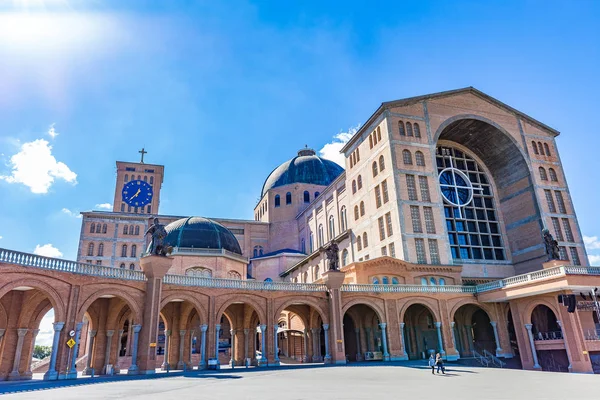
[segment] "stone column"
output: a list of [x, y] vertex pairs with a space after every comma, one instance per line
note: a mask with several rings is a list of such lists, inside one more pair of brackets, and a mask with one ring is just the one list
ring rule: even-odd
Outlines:
[[186, 330], [180, 330], [179, 332], [180, 336], [179, 345], [179, 356], [177, 365], [177, 369], [179, 369], [183, 370], [184, 368], [183, 356], [184, 354], [184, 339], [186, 332]]
[[74, 335], [75, 344], [72, 351], [72, 357], [70, 363], [69, 369], [67, 375], [67, 379], [76, 379], [77, 377], [76, 362], [78, 354], [80, 338], [81, 333], [81, 329], [84, 323], [82, 322], [76, 324], [75, 328], [75, 337]]
[[441, 331], [441, 327], [442, 323], [440, 322], [436, 322], [435, 324], [437, 332], [438, 340], [438, 347], [439, 345], [441, 355], [444, 355], [445, 353], [443, 345], [442, 335]]
[[492, 324], [493, 329], [496, 346], [496, 350], [495, 350], [497, 358], [498, 356], [499, 358], [502, 354], [502, 347], [501, 349], [498, 333], [497, 326], [497, 322], [493, 321], [490, 321], [491, 326]]
[[567, 355], [569, 363], [568, 370], [570, 373], [572, 370], [572, 360], [571, 353], [567, 339], [565, 335], [565, 330], [561, 321], [559, 320], [556, 321], [561, 330], [561, 332], [565, 346], [565, 348]]
[[204, 325], [201, 325], [201, 354], [200, 361], [198, 367], [198, 369], [204, 369], [206, 366], [206, 334], [208, 326], [206, 324], [202, 324]]
[[279, 327], [276, 323], [276, 325], [274, 325], [274, 360], [277, 365], [279, 365], [280, 360], [278, 355], [279, 351], [279, 345], [278, 334], [277, 332]]
[[304, 349], [303, 362], [308, 362], [310, 361], [308, 355], [308, 330], [306, 327], [303, 332], [303, 347]]
[[[106, 347], [105, 352], [104, 369], [104, 373], [107, 374], [108, 372], [108, 368], [107, 368], [110, 363], [110, 357], [112, 338], [114, 334], [114, 330], [107, 330], [106, 333]], [[114, 365], [118, 365], [118, 351], [117, 354], [117, 361]], [[122, 330], [119, 332], [123, 332]]]
[[96, 335], [97, 331], [95, 330], [89, 330], [88, 333], [89, 340], [89, 344], [87, 352], [87, 357], [86, 366], [84, 370], [83, 371], [83, 375], [92, 375], [92, 371], [91, 364], [92, 366], [93, 349]]
[[473, 347], [472, 330], [472, 326], [470, 325], [465, 325], [464, 328], [465, 330], [467, 343], [469, 350], [470, 355], [472, 355], [474, 349]]
[[356, 357], [356, 361], [360, 361], [362, 360], [362, 356], [360, 338], [360, 328], [355, 328], [356, 340], [357, 347], [356, 350], [357, 350]]
[[259, 366], [266, 366], [268, 361], [267, 354], [266, 349], [267, 351], [266, 344], [266, 330], [267, 326], [265, 325], [260, 325], [261, 335], [261, 357], [259, 361]]
[[390, 359], [390, 354], [388, 353], [387, 342], [387, 335], [386, 330], [387, 324], [385, 323], [380, 323], [382, 339], [383, 351], [383, 357], [384, 361], [389, 361]]
[[186, 363], [189, 367], [190, 370], [193, 370], [192, 356], [193, 354], [193, 342], [194, 338], [195, 330], [190, 330], [189, 345], [188, 362]]
[[533, 368], [536, 369], [541, 369], [541, 367], [538, 362], [538, 359], [534, 341], [534, 338], [532, 332], [532, 324], [525, 324], [525, 326], [527, 330], [530, 344], [533, 358], [534, 362], [534, 364]]
[[329, 324], [323, 324], [324, 333], [325, 347], [325, 353], [324, 362], [326, 363], [330, 363], [331, 361], [330, 349], [329, 342]]
[[24, 375], [30, 377], [32, 376], [31, 366], [31, 362], [33, 355], [35, 345], [36, 337], [40, 330], [38, 329], [34, 329], [36, 330], [32, 330], [32, 334], [31, 345], [28, 358], [28, 368]]
[[219, 338], [221, 327], [221, 326], [222, 325], [219, 324], [215, 325], [215, 358], [217, 361], [217, 369], [218, 369], [220, 364], [219, 359]]
[[137, 363], [137, 359], [139, 339], [139, 333], [142, 328], [142, 325], [133, 325], [133, 333], [134, 331], [132, 350], [132, 359], [130, 368], [128, 370], [128, 374], [137, 374], [139, 370]]
[[318, 340], [318, 336], [320, 335], [319, 328], [312, 328], [311, 330], [312, 334], [313, 350], [313, 362], [319, 362], [321, 361], [319, 357]]
[[408, 355], [406, 351], [406, 344], [404, 332], [405, 323], [400, 321], [399, 325], [400, 333], [400, 340], [402, 348], [402, 352], [401, 356], [403, 360], [408, 360]]
[[236, 359], [235, 361], [236, 345], [236, 336], [237, 330], [233, 329], [230, 330], [231, 340], [231, 352], [230, 365], [233, 369], [235, 367]]
[[[58, 373], [56, 370], [56, 364], [57, 356], [59, 349], [60, 334], [66, 322], [53, 322], [54, 335], [53, 340], [51, 357], [48, 371], [44, 375], [44, 380], [56, 380], [58, 377]], [[5, 332], [2, 330], [2, 334]]]
[[246, 362], [248, 358], [249, 342], [249, 337], [250, 329], [246, 328], [244, 330], [244, 365], [246, 365]]
[[164, 357], [163, 362], [161, 366], [161, 370], [167, 370], [170, 368], [169, 359], [169, 347], [171, 343], [170, 337], [172, 332], [170, 331], [172, 330], [166, 330], [165, 333], [165, 340]]
[[367, 347], [366, 351], [369, 352], [373, 351], [372, 350], [371, 345], [370, 335], [371, 337], [371, 327], [365, 327], [366, 343]]
[[452, 342], [452, 344], [457, 353], [457, 357], [460, 358], [460, 354], [458, 350], [456, 341], [454, 329], [455, 325], [455, 321], [451, 321], [450, 324], [450, 330]]
[[25, 336], [28, 330], [29, 329], [21, 328], [17, 330], [18, 339], [17, 343], [13, 363], [13, 369], [9, 375], [8, 379], [11, 380], [20, 379], [19, 369], [22, 352], [22, 348]]
[[[124, 333], [123, 329], [119, 330], [118, 331], [117, 341], [116, 346], [116, 358], [115, 363], [113, 367], [113, 373], [115, 374], [119, 374], [120, 372], [120, 353], [122, 342], [122, 337]], [[108, 358], [109, 359], [110, 357], [110, 353]], [[107, 337], [108, 335], [108, 330], [107, 332]], [[105, 363], [106, 365], [106, 360]]]

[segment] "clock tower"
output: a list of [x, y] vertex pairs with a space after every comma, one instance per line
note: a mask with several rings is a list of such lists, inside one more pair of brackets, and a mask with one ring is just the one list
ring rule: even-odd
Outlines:
[[[118, 212], [138, 214], [158, 214], [160, 198], [160, 192], [163, 181], [164, 171], [164, 166], [160, 165], [148, 164], [144, 163], [144, 156], [147, 152], [143, 148], [141, 151], [141, 160], [139, 163], [116, 161], [117, 171], [116, 187], [113, 204], [113, 211]], [[140, 186], [151, 186], [151, 194], [147, 203], [142, 206], [136, 206], [135, 203], [123, 198], [123, 189], [127, 184], [131, 185], [131, 181], [137, 181], [146, 182]], [[135, 192], [130, 194], [134, 196]]]

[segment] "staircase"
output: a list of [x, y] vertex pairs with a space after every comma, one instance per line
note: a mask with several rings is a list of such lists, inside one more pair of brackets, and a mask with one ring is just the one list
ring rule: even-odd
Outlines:
[[[474, 365], [486, 367], [503, 368], [507, 366], [507, 362], [501, 360], [495, 355], [489, 351], [485, 349], [472, 349], [471, 357], [461, 357], [459, 363], [466, 365]], [[509, 368], [513, 368], [513, 366], [509, 366]]]

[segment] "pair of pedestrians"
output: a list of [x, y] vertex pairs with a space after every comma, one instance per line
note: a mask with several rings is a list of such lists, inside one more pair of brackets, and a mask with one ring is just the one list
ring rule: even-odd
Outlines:
[[445, 375], [445, 368], [443, 364], [443, 360], [441, 354], [437, 353], [435, 357], [435, 359], [432, 353], [429, 359], [429, 365], [431, 368], [432, 374], [435, 374], [435, 368], [437, 365], [437, 373], [439, 374], [441, 369], [443, 375], [444, 373]]

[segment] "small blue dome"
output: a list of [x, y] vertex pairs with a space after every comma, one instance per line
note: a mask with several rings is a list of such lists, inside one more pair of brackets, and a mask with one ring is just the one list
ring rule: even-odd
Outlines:
[[278, 187], [295, 183], [303, 183], [327, 186], [331, 184], [337, 177], [341, 175], [344, 169], [336, 163], [332, 161], [318, 157], [313, 149], [303, 149], [299, 151], [297, 156], [285, 162], [273, 170], [266, 180], [262, 188], [261, 197], [269, 190]]
[[242, 252], [239, 243], [231, 231], [224, 226], [212, 220], [201, 217], [191, 217], [180, 219], [169, 224], [165, 228], [167, 235], [165, 240], [167, 244], [173, 247], [208, 249], [222, 249], [242, 255]]

